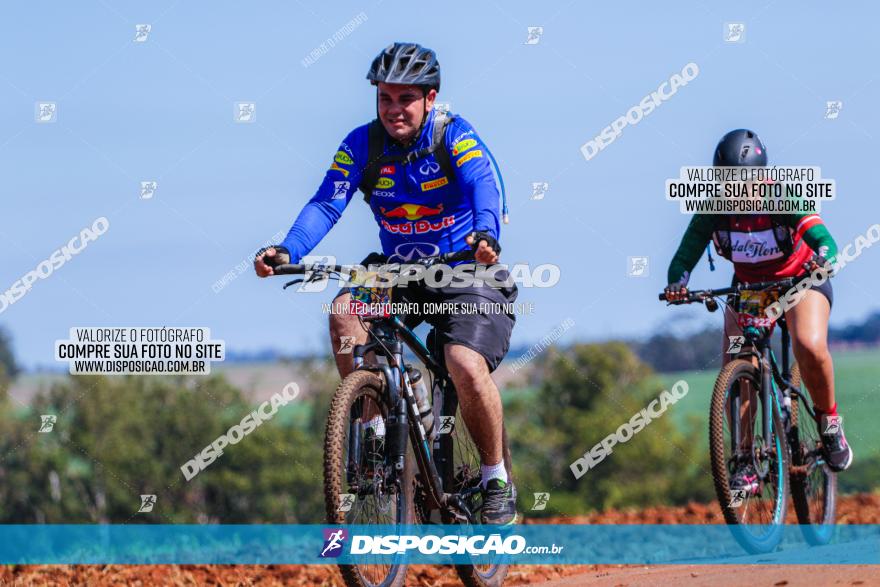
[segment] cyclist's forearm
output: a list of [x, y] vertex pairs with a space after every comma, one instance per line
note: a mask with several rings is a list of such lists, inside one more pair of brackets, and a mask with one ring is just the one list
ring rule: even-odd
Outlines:
[[[817, 254], [820, 255], [833, 264], [839, 251], [835, 241], [827, 228], [818, 216], [814, 216], [816, 220], [812, 221], [810, 225], [804, 229], [802, 234], [804, 242]], [[807, 218], [803, 220], [810, 222]]]
[[474, 225], [476, 231], [483, 231], [488, 233], [500, 241], [500, 218], [499, 195], [493, 181], [490, 185], [485, 182], [479, 182], [473, 186]]
[[311, 252], [326, 235], [339, 219], [341, 215], [339, 209], [330, 202], [322, 201], [311, 201], [303, 208], [282, 243], [290, 252], [291, 262], [296, 264], [304, 256]]
[[707, 215], [696, 215], [691, 221], [671, 262], [668, 271], [668, 283], [679, 283], [686, 284], [691, 272], [701, 257], [704, 249], [711, 239], [714, 223]]

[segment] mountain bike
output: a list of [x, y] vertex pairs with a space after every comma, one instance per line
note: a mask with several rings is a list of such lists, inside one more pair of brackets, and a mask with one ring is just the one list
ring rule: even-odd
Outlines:
[[[430, 348], [405, 324], [402, 316], [386, 311], [364, 311], [391, 307], [392, 288], [382, 283], [350, 287], [355, 311], [369, 336], [366, 344], [353, 346], [354, 371], [340, 383], [331, 401], [324, 441], [324, 483], [326, 516], [329, 524], [385, 524], [398, 525], [435, 523], [477, 525], [482, 504], [480, 455], [460, 416], [456, 390], [443, 362], [443, 348]], [[397, 587], [404, 584], [408, 565], [399, 562], [388, 565], [338, 565], [346, 584], [352, 587]], [[329, 278], [358, 278], [352, 267], [320, 264], [275, 266], [275, 275], [307, 275], [286, 284], [307, 283]], [[508, 573], [508, 564], [455, 565], [463, 584], [476, 587], [499, 587]], [[419, 406], [415, 392], [417, 370], [404, 360], [406, 348], [423, 364], [432, 381], [429, 394], [430, 406]], [[437, 264], [474, 259], [472, 250], [421, 258], [415, 262], [428, 267]], [[503, 434], [503, 456], [508, 475], [513, 478], [506, 430]], [[374, 429], [377, 416], [384, 423], [385, 437], [380, 440]], [[422, 420], [429, 413], [434, 423], [433, 430], [427, 430]]]
[[[719, 299], [726, 295], [725, 310], [735, 315], [742, 332], [741, 340], [732, 341], [728, 352], [734, 356], [721, 370], [714, 385], [710, 410], [710, 454], [715, 490], [724, 518], [742, 547], [754, 555], [774, 550], [781, 540], [787, 508], [787, 498], [790, 493], [804, 539], [815, 546], [830, 541], [836, 517], [836, 476], [825, 463], [821, 453], [821, 440], [814, 424], [815, 413], [808, 395], [803, 392], [799, 367], [790, 363], [790, 337], [784, 315], [774, 322], [764, 312], [783, 293], [810, 276], [799, 277], [749, 284], [743, 283], [721, 289], [689, 291], [685, 299], [670, 304], [704, 303], [711, 312], [717, 311]], [[735, 469], [750, 462], [757, 474], [757, 484], [748, 490], [731, 488], [730, 481]], [[770, 343], [774, 328], [778, 323], [781, 333], [781, 362], [777, 362]], [[666, 301], [665, 293], [659, 299]]]

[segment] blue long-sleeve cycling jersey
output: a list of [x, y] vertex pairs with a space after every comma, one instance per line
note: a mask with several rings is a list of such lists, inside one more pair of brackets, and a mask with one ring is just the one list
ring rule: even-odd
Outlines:
[[[446, 177], [433, 154], [410, 163], [396, 163], [383, 166], [369, 204], [377, 223], [383, 252], [394, 262], [466, 249], [465, 237], [473, 231], [484, 231], [499, 239], [499, 195], [485, 146], [471, 125], [459, 116], [446, 127], [445, 146], [449, 151], [455, 178]], [[338, 220], [357, 190], [368, 158], [368, 123], [353, 130], [342, 142], [318, 190], [302, 210], [282, 243], [290, 252], [292, 264], [298, 262], [318, 244]], [[431, 110], [417, 142], [405, 150], [385, 135], [388, 155], [430, 147], [436, 113]]]

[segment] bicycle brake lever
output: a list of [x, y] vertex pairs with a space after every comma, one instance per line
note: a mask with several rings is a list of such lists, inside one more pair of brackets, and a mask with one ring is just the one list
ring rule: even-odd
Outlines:
[[320, 270], [314, 270], [312, 274], [307, 277], [305, 281], [308, 283], [312, 283], [324, 279], [327, 275], [326, 273]]
[[287, 289], [288, 287], [293, 285], [302, 283], [305, 280], [302, 278], [297, 278], [286, 283], [283, 287], [283, 289]]

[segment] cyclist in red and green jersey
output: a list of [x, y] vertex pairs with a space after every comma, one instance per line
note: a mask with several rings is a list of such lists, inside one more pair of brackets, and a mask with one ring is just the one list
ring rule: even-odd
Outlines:
[[[711, 240], [719, 254], [734, 263], [735, 282], [752, 283], [799, 276], [827, 262], [834, 264], [837, 253], [837, 245], [820, 217], [815, 214], [769, 214], [715, 215], [699, 214], [692, 219], [669, 266], [666, 294], [670, 302], [686, 296], [689, 275]], [[834, 394], [833, 364], [827, 344], [828, 324], [834, 296], [830, 280], [806, 290], [798, 303], [784, 312], [792, 338], [792, 348], [806, 386], [814, 402], [825, 461], [832, 470], [841, 471], [849, 467], [853, 458], [852, 450], [846, 441]], [[715, 149], [714, 166], [767, 166], [766, 149], [754, 132], [740, 128], [725, 135]], [[758, 477], [747, 466], [735, 473], [732, 485], [738, 488], [749, 488]], [[735, 322], [725, 318], [725, 340], [729, 334], [741, 334]]]

